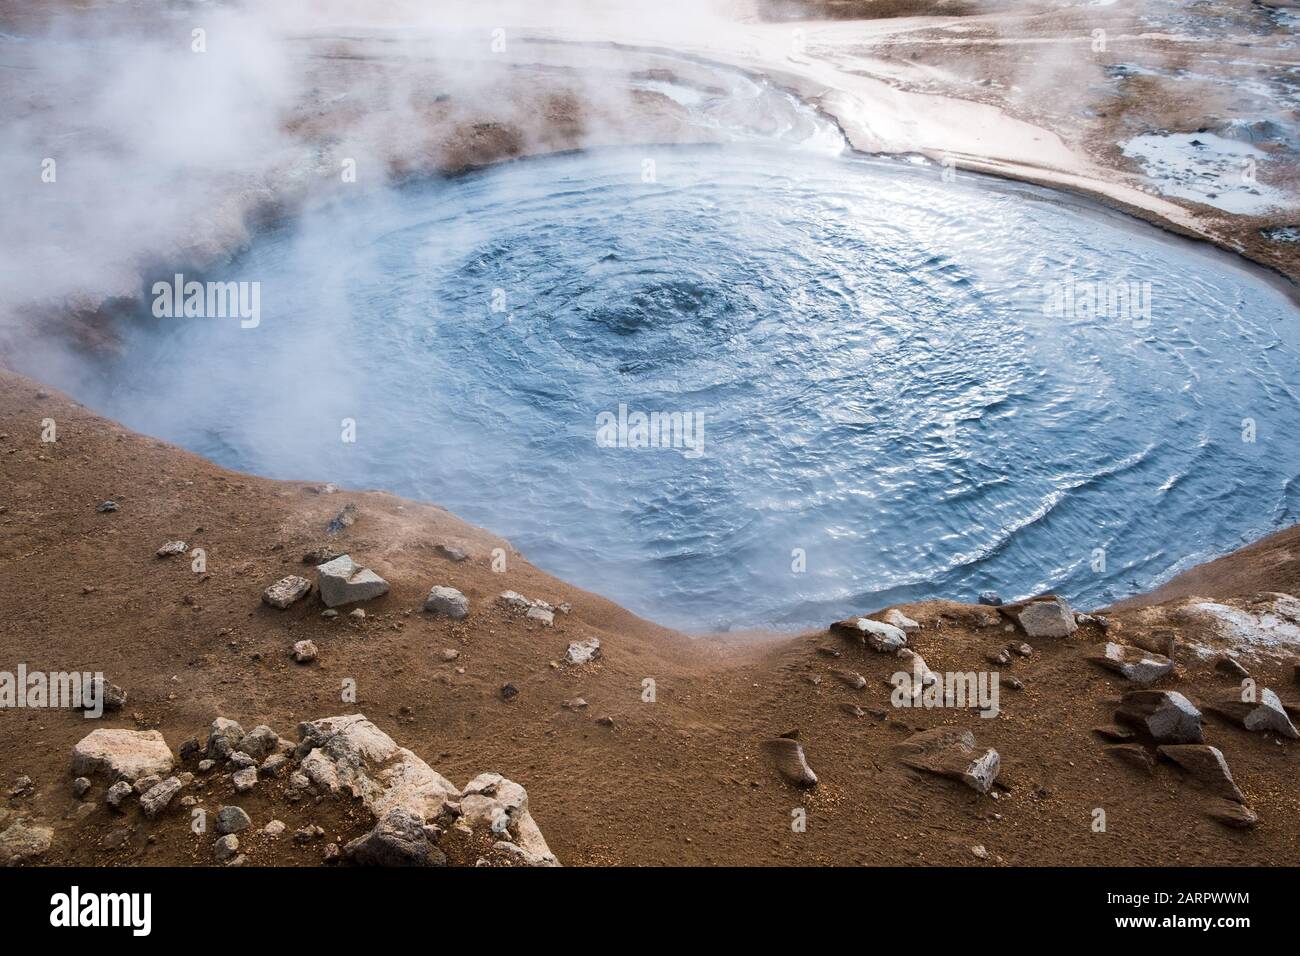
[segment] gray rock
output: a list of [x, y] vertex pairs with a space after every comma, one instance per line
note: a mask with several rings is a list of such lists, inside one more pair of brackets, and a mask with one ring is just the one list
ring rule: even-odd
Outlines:
[[1003, 603], [1002, 599], [996, 592], [990, 591], [981, 591], [978, 596], [978, 604], [986, 606], [999, 606]]
[[150, 819], [154, 819], [163, 812], [182, 788], [182, 782], [175, 777], [170, 777], [151, 788], [140, 797], [140, 805], [146, 817]]
[[866, 678], [860, 674], [855, 672], [843, 669], [839, 669], [834, 672], [836, 677], [842, 682], [854, 690], [860, 690], [866, 687], [867, 683]]
[[1215, 747], [1202, 744], [1184, 745], [1162, 745], [1157, 748], [1158, 754], [1182, 767], [1197, 785], [1214, 796], [1244, 804], [1245, 798], [1235, 783], [1222, 753]]
[[920, 624], [897, 609], [891, 609], [882, 616], [885, 623], [892, 625], [907, 634], [912, 634], [918, 632], [921, 628]]
[[92, 784], [90, 780], [84, 776], [75, 778], [73, 785], [73, 791], [75, 796], [79, 798], [83, 797], [91, 788]]
[[467, 616], [469, 608], [469, 600], [460, 590], [446, 586], [433, 586], [429, 592], [423, 606], [424, 611], [437, 615], [444, 615], [454, 620], [462, 620]]
[[941, 727], [912, 735], [900, 745], [902, 763], [912, 768], [959, 780], [981, 794], [989, 793], [999, 771], [1000, 759], [998, 752], [992, 749], [979, 750], [974, 735], [969, 731], [951, 727]]
[[468, 560], [469, 556], [466, 552], [459, 548], [442, 544], [437, 544], [434, 549], [439, 555], [455, 563], [460, 563]]
[[235, 806], [224, 806], [218, 811], [215, 821], [216, 832], [223, 835], [241, 832], [251, 826], [251, 820], [246, 812], [242, 808]]
[[1186, 697], [1175, 691], [1138, 690], [1125, 693], [1115, 719], [1120, 723], [1134, 728], [1147, 735], [1158, 744], [1197, 744], [1204, 743], [1201, 713]]
[[533, 606], [533, 602], [517, 592], [513, 591], [505, 591], [499, 597], [497, 601], [511, 607], [527, 609]]
[[236, 791], [241, 793], [246, 792], [252, 789], [256, 786], [258, 780], [258, 776], [256, 767], [249, 767], [238, 771], [232, 775], [232, 781]]
[[278, 748], [280, 741], [280, 736], [267, 725], [259, 725], [243, 736], [236, 749], [246, 754], [255, 761], [261, 761]]
[[133, 789], [136, 794], [142, 795], [162, 782], [162, 776], [155, 774], [137, 779], [133, 784]]
[[306, 597], [311, 592], [312, 584], [309, 579], [296, 575], [289, 575], [276, 582], [265, 589], [262, 595], [263, 602], [272, 607], [279, 609], [286, 609], [296, 602]]
[[1089, 656], [1090, 661], [1119, 674], [1129, 681], [1142, 685], [1150, 684], [1167, 675], [1173, 670], [1174, 662], [1165, 656], [1112, 642], [1097, 646], [1100, 653]]
[[261, 766], [261, 772], [266, 775], [273, 778], [278, 777], [282, 774], [287, 767], [291, 765], [291, 759], [287, 754], [279, 753], [268, 756]]
[[360, 567], [346, 554], [317, 567], [317, 582], [321, 597], [327, 607], [333, 608], [342, 605], [376, 598], [388, 592], [389, 583], [368, 568]]
[[203, 745], [198, 739], [193, 737], [188, 739], [180, 745], [179, 752], [180, 760], [187, 761], [202, 754], [203, 750]]
[[99, 677], [89, 680], [83, 688], [83, 702], [96, 701], [102, 702], [103, 710], [108, 711], [117, 711], [123, 708], [127, 700], [127, 693], [121, 688]]
[[156, 551], [157, 558], [166, 558], [183, 554], [187, 551], [187, 544], [183, 541], [176, 540], [165, 543]]
[[250, 755], [241, 751], [235, 751], [229, 758], [231, 765], [238, 769], [242, 769], [255, 766], [256, 762]]
[[224, 861], [232, 858], [238, 853], [239, 847], [239, 842], [238, 837], [233, 834], [227, 834], [219, 838], [215, 843], [214, 850], [215, 856], [218, 861]]
[[132, 795], [134, 791], [130, 783], [123, 780], [115, 783], [108, 789], [105, 797], [105, 801], [112, 809], [120, 809], [122, 802]]
[[808, 764], [801, 744], [796, 740], [785, 737], [769, 739], [763, 743], [763, 750], [774, 762], [777, 769], [785, 779], [799, 787], [812, 787], [817, 785], [818, 779]]
[[20, 821], [0, 833], [0, 866], [10, 866], [37, 858], [45, 854], [52, 844], [53, 832], [51, 828], [39, 826], [30, 826]]
[[533, 606], [527, 611], [525, 617], [530, 620], [534, 620], [545, 626], [552, 626], [554, 619], [554, 612], [547, 608]]
[[1023, 606], [1017, 614], [1017, 621], [1029, 638], [1063, 638], [1072, 635], [1078, 627], [1074, 614], [1066, 601], [1058, 596], [1045, 600], [1033, 601]]
[[242, 726], [235, 721], [222, 717], [218, 717], [213, 722], [210, 728], [206, 749], [207, 756], [218, 759], [227, 759], [237, 748], [239, 743], [245, 735]]
[[203, 773], [210, 771], [215, 766], [216, 762], [211, 759], [205, 759], [198, 762], [198, 770]]
[[295, 661], [299, 663], [309, 663], [317, 659], [318, 655], [318, 649], [314, 642], [310, 640], [300, 640], [293, 645], [292, 655]]
[[115, 502], [111, 500], [107, 500], [98, 505], [96, 509], [97, 513], [111, 513], [119, 511], [119, 505]]
[[91, 776], [103, 774], [114, 780], [121, 779], [132, 781], [151, 774], [165, 774], [171, 771], [174, 761], [164, 738], [158, 731], [137, 731], [104, 728], [93, 731], [72, 748], [72, 772], [77, 776]]
[[1244, 678], [1249, 677], [1249, 672], [1241, 663], [1231, 656], [1223, 655], [1216, 661], [1215, 670], [1236, 678]]
[[600, 658], [602, 654], [600, 641], [596, 637], [583, 641], [570, 643], [567, 648], [565, 659], [569, 664], [584, 664]]
[[1258, 701], [1248, 702], [1234, 696], [1208, 706], [1211, 711], [1250, 731], [1270, 731], [1290, 739], [1300, 739], [1300, 735], [1275, 692], [1265, 687], [1260, 691]]
[[326, 528], [326, 533], [331, 534], [336, 534], [351, 526], [355, 522], [358, 509], [354, 503], [347, 503], [340, 511], [329, 523]]
[[440, 866], [446, 864], [446, 855], [431, 843], [426, 833], [424, 820], [415, 813], [403, 808], [396, 808], [384, 814], [369, 833], [347, 844], [342, 852], [356, 865], [395, 867], [420, 866]]

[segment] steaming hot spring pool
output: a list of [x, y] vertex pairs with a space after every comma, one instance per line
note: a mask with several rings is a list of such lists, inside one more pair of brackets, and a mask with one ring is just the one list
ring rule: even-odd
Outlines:
[[[432, 501], [509, 538], [536, 565], [661, 623], [698, 631], [741, 626], [801, 627], [923, 596], [971, 600], [990, 587], [1008, 598], [1053, 589], [1087, 608], [1130, 594], [1297, 519], [1300, 444], [1297, 440], [1298, 312], [1281, 292], [1226, 257], [1046, 191], [894, 161], [818, 158], [786, 149], [705, 147], [580, 153], [527, 161], [355, 198], [264, 233], [216, 279], [261, 282], [261, 325], [245, 330], [236, 319], [140, 318], [120, 355], [63, 384], [104, 413], [232, 467], [272, 477], [325, 480]], [[698, 449], [605, 447], [596, 430], [625, 411], [682, 413], [703, 431]], [[340, 440], [344, 418], [356, 420], [356, 443]]]

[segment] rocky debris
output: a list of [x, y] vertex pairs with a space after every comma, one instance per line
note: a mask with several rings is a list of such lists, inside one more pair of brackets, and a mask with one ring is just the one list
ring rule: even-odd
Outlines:
[[1290, 719], [1276, 693], [1266, 687], [1260, 690], [1258, 701], [1245, 702], [1236, 696], [1218, 701], [1208, 707], [1210, 711], [1250, 731], [1271, 731], [1290, 739], [1300, 739], [1300, 734]]
[[1174, 691], [1137, 690], [1125, 693], [1116, 714], [1117, 722], [1134, 728], [1148, 736], [1158, 744], [1199, 744], [1204, 742], [1201, 713], [1184, 695]]
[[430, 840], [424, 821], [417, 813], [401, 808], [396, 808], [387, 812], [367, 834], [346, 844], [343, 849], [344, 856], [357, 865], [394, 867], [405, 866], [440, 866], [446, 864], [446, 855]]
[[519, 695], [519, 689], [512, 683], [505, 683], [500, 690], [500, 695], [503, 700], [510, 701]]
[[459, 650], [452, 648], [444, 648], [441, 654], [441, 659], [445, 662], [452, 662], [458, 659], [460, 655]]
[[245, 732], [238, 722], [222, 717], [217, 717], [210, 726], [205, 752], [210, 758], [219, 759], [225, 759], [238, 749], [239, 744], [245, 736]]
[[279, 777], [291, 762], [288, 754], [280, 753], [275, 753], [267, 757], [261, 765], [260, 772], [265, 775], [274, 778]]
[[999, 606], [1003, 603], [1001, 598], [996, 592], [990, 591], [981, 591], [978, 596], [978, 604], [986, 606]]
[[843, 683], [852, 689], [856, 690], [860, 690], [865, 688], [867, 684], [866, 678], [860, 674], [849, 670], [841, 669], [837, 669], [834, 673], [837, 678]]
[[292, 654], [295, 661], [299, 663], [309, 663], [317, 659], [318, 655], [318, 649], [314, 642], [310, 640], [300, 640], [293, 645]]
[[1074, 613], [1067, 602], [1053, 594], [1023, 602], [1000, 606], [999, 611], [1019, 624], [1029, 638], [1063, 638], [1074, 634], [1078, 628]]
[[1239, 679], [1243, 679], [1249, 677], [1249, 672], [1241, 663], [1231, 656], [1223, 655], [1216, 660], [1215, 669], [1217, 671]]
[[463, 550], [456, 547], [443, 544], [438, 544], [434, 546], [435, 552], [446, 559], [456, 563], [460, 563], [469, 559], [469, 555]]
[[163, 781], [160, 775], [154, 774], [136, 780], [133, 785], [133, 792], [141, 796]]
[[162, 813], [181, 790], [183, 785], [177, 777], [169, 777], [151, 788], [140, 796], [140, 805], [146, 817], [152, 820]]
[[462, 822], [472, 828], [479, 823], [488, 826], [493, 834], [523, 851], [524, 862], [556, 862], [528, 810], [525, 788], [496, 774], [482, 774], [471, 781], [462, 792], [412, 752], [399, 746], [361, 714], [319, 720], [301, 725], [298, 754], [303, 755], [303, 772], [320, 788], [358, 798], [377, 820], [375, 829], [345, 850], [350, 859], [379, 862], [385, 854], [410, 848], [420, 860], [420, 842], [414, 837], [417, 822], [424, 842], [428, 842], [433, 821], [456, 805]]
[[365, 610], [361, 608], [355, 608], [349, 612], [349, 618], [356, 620], [363, 620], [367, 617]]
[[546, 608], [535, 606], [528, 609], [525, 615], [527, 619], [537, 621], [544, 626], [552, 626], [554, 619], [554, 612]]
[[226, 835], [241, 832], [251, 827], [251, 820], [246, 812], [241, 807], [233, 806], [222, 806], [217, 813], [215, 821], [215, 829], [220, 834]]
[[229, 763], [237, 769], [244, 769], [250, 767], [255, 766], [255, 762], [253, 758], [247, 754], [241, 751], [234, 751], [229, 758]]
[[986, 659], [989, 663], [995, 666], [1011, 666], [1012, 660], [1009, 650], [1001, 649], [997, 651], [987, 654]]
[[999, 771], [1000, 759], [998, 752], [990, 748], [980, 751], [971, 731], [948, 727], [940, 727], [914, 734], [900, 745], [902, 763], [912, 768], [959, 780], [983, 795], [989, 792]]
[[514, 591], [505, 591], [500, 594], [497, 601], [511, 607], [522, 608], [527, 608], [532, 606], [532, 602], [522, 595]]
[[31, 826], [19, 820], [0, 833], [0, 866], [11, 866], [37, 858], [46, 853], [52, 844], [53, 832], [51, 828], [40, 826]]
[[1195, 784], [1214, 796], [1244, 804], [1245, 798], [1235, 783], [1223, 754], [1215, 747], [1203, 744], [1184, 745], [1162, 745], [1157, 748], [1159, 755], [1175, 763], [1188, 773]]
[[161, 558], [166, 558], [183, 554], [189, 549], [185, 541], [176, 540], [165, 543], [156, 550], [156, 557]]
[[777, 769], [785, 779], [799, 787], [812, 787], [817, 785], [818, 779], [808, 764], [801, 743], [788, 737], [779, 737], [765, 741], [762, 746], [764, 751], [774, 762]]
[[989, 854], [986, 848], [981, 844], [975, 845], [970, 848], [973, 856], [981, 860], [986, 860], [989, 858]]
[[1090, 661], [1119, 674], [1129, 681], [1142, 685], [1150, 684], [1167, 675], [1173, 670], [1174, 662], [1170, 659], [1161, 655], [1112, 642], [1097, 646], [1099, 652], [1088, 657]]
[[865, 644], [877, 652], [892, 653], [907, 645], [907, 635], [896, 626], [864, 617], [834, 623], [831, 627], [832, 630]]
[[258, 778], [256, 767], [249, 767], [238, 771], [232, 775], [232, 782], [237, 792], [243, 793], [252, 789], [256, 786]]
[[866, 711], [857, 704], [848, 702], [840, 704], [840, 709], [845, 713], [854, 718], [861, 718], [866, 716]]
[[1024, 683], [1017, 677], [1011, 675], [1007, 675], [1002, 678], [1002, 683], [1009, 688], [1013, 690], [1020, 691], [1024, 689]]
[[133, 781], [147, 775], [169, 773], [173, 766], [173, 756], [162, 735], [157, 731], [136, 731], [104, 728], [93, 731], [74, 746], [72, 753], [72, 773], [77, 776], [92, 776], [102, 774], [112, 779]]
[[182, 762], [188, 761], [202, 754], [203, 750], [203, 743], [196, 737], [189, 738], [180, 745], [178, 752]]
[[356, 520], [357, 508], [354, 503], [347, 503], [326, 526], [326, 534], [336, 534], [352, 526]]
[[566, 700], [562, 703], [562, 708], [570, 710], [580, 710], [588, 708], [588, 702], [583, 698], [577, 697], [572, 699]]
[[897, 609], [891, 609], [883, 615], [883, 621], [910, 635], [922, 629], [920, 624]]
[[91, 789], [92, 783], [88, 778], [83, 776], [75, 779], [73, 783], [73, 792], [76, 797], [81, 798]]
[[237, 836], [232, 833], [220, 837], [214, 844], [214, 852], [215, 858], [219, 861], [224, 861], [230, 859], [235, 856], [238, 852], [240, 844]]
[[97, 506], [96, 511], [99, 513], [113, 513], [119, 511], [119, 506], [115, 501], [107, 500]]
[[122, 802], [134, 792], [130, 783], [123, 780], [115, 783], [108, 789], [105, 797], [105, 801], [112, 809], [120, 809]]
[[596, 723], [602, 726], [613, 728], [615, 724], [614, 718], [608, 715], [604, 715], [596, 719]]
[[1021, 642], [1013, 642], [1005, 648], [1008, 652], [1024, 658], [1030, 657], [1033, 652], [1032, 646], [1027, 643]]
[[1155, 764], [1149, 750], [1137, 743], [1123, 743], [1103, 748], [1105, 752], [1118, 758], [1148, 775], [1154, 774]]
[[467, 616], [469, 608], [469, 600], [460, 590], [446, 586], [433, 586], [429, 592], [423, 606], [424, 611], [437, 615], [442, 614], [454, 620], [462, 620]]
[[280, 836], [286, 829], [286, 824], [279, 820], [272, 820], [265, 825], [260, 832], [267, 837], [274, 838]]
[[286, 609], [296, 602], [304, 598], [311, 592], [312, 584], [309, 579], [296, 575], [288, 575], [266, 588], [262, 595], [262, 601], [272, 607], [279, 609]]
[[573, 642], [568, 645], [565, 657], [566, 662], [572, 664], [584, 664], [595, 660], [601, 657], [601, 644], [598, 638], [592, 638], [584, 641]]
[[842, 657], [842, 652], [835, 648], [823, 645], [819, 645], [816, 649], [817, 653], [823, 656], [838, 659]]
[[323, 602], [330, 608], [378, 597], [388, 592], [389, 586], [388, 582], [371, 570], [357, 565], [348, 555], [344, 554], [335, 559], [317, 567], [317, 585]]
[[280, 737], [273, 729], [265, 725], [258, 725], [242, 737], [238, 745], [238, 751], [246, 754], [256, 761], [261, 761], [274, 752], [280, 744]]
[[198, 766], [199, 772], [204, 773], [208, 772], [214, 767], [216, 762], [211, 759], [204, 759], [199, 761]]
[[29, 795], [34, 791], [34, 783], [30, 777], [26, 775], [20, 775], [15, 779], [15, 783], [8, 793], [9, 798], [14, 798]]

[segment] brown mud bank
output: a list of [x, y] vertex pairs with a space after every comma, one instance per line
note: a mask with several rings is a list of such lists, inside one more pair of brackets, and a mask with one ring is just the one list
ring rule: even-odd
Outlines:
[[[104, 779], [79, 799], [72, 791], [71, 749], [96, 727], [160, 731], [173, 753], [221, 715], [292, 738], [298, 722], [362, 712], [399, 744], [457, 784], [490, 770], [526, 787], [531, 816], [563, 864], [1294, 864], [1300, 844], [1295, 785], [1297, 742], [1274, 730], [1248, 730], [1212, 708], [1240, 693], [1241, 676], [1217, 663], [1229, 654], [1296, 715], [1300, 601], [1268, 592], [1295, 589], [1300, 573], [1300, 533], [1295, 528], [1175, 580], [1162, 601], [1084, 617], [1068, 637], [1035, 637], [994, 608], [935, 600], [901, 608], [919, 626], [906, 640], [932, 673], [998, 671], [1002, 682], [996, 718], [967, 707], [896, 707], [889, 678], [912, 663], [836, 630], [763, 640], [687, 639], [540, 572], [503, 541], [437, 508], [387, 495], [241, 475], [127, 430], [20, 376], [2, 373], [0, 385], [0, 671], [97, 671], [127, 692], [126, 706], [95, 721], [69, 710], [0, 708], [0, 777], [7, 793], [21, 775], [32, 781], [0, 806], [0, 824], [49, 827], [51, 846], [29, 862], [95, 864], [214, 864], [213, 834], [192, 833], [189, 812], [174, 806], [155, 818], [107, 807]], [[1254, 826], [1240, 830], [1216, 820], [1216, 787], [1164, 755], [1141, 732], [1120, 743], [1102, 736], [1137, 683], [1093, 661], [1107, 642], [1171, 660], [1150, 689], [1180, 694], [1203, 712], [1203, 742], [1221, 752]], [[247, 864], [321, 864], [327, 848], [363, 836], [374, 823], [353, 799], [290, 799], [284, 779], [264, 777], [247, 794], [234, 791], [231, 766], [220, 763], [182, 791], [201, 809], [241, 805], [258, 831], [275, 818], [290, 828], [280, 840], [249, 831], [240, 849]], [[328, 616], [317, 592], [281, 611], [262, 602], [262, 590], [290, 574], [314, 580], [320, 552], [348, 554], [389, 581], [389, 592]], [[987, 793], [925, 769], [909, 739], [938, 728], [972, 732], [979, 750], [996, 749], [1001, 769]], [[781, 775], [768, 742], [796, 730], [817, 786], [798, 788]], [[432, 586], [454, 587], [469, 599], [462, 621], [421, 610]], [[498, 598], [509, 590], [558, 608], [549, 624]], [[568, 645], [597, 639], [603, 653], [585, 664], [567, 662]], [[317, 645], [316, 661], [297, 664], [292, 647], [305, 639]], [[179, 539], [188, 553], [159, 558], [158, 548]], [[56, 442], [41, 441], [46, 418], [57, 423]], [[190, 559], [197, 547], [206, 555], [201, 573]]]

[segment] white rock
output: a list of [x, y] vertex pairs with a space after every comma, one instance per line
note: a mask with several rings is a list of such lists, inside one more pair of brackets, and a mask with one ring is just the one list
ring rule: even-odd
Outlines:
[[884, 622], [890, 624], [907, 634], [911, 634], [915, 633], [921, 629], [921, 625], [917, 622], [904, 614], [899, 609], [891, 609], [883, 615]]
[[856, 625], [858, 630], [862, 635], [860, 639], [873, 649], [879, 652], [894, 652], [906, 645], [907, 641], [906, 634], [896, 626], [864, 617], [857, 619]]
[[286, 609], [294, 603], [304, 598], [311, 592], [312, 585], [309, 579], [296, 575], [289, 575], [266, 588], [262, 595], [263, 602], [278, 609]]
[[296, 661], [300, 663], [308, 663], [317, 659], [318, 653], [318, 649], [312, 640], [302, 640], [295, 643], [293, 647], [293, 656]]
[[601, 643], [596, 637], [585, 641], [569, 643], [566, 653], [566, 662], [573, 664], [583, 664], [599, 658], [601, 654]]
[[554, 617], [553, 611], [540, 607], [534, 606], [529, 609], [526, 614], [527, 619], [538, 621], [544, 626], [552, 626]]
[[1017, 619], [1027, 636], [1034, 638], [1065, 638], [1076, 632], [1078, 626], [1073, 612], [1064, 599], [1056, 597], [1049, 600], [1031, 602], [1019, 610]]
[[77, 776], [90, 776], [97, 773], [102, 773], [114, 779], [135, 780], [151, 774], [163, 775], [170, 772], [174, 763], [172, 754], [163, 736], [157, 731], [134, 731], [122, 729], [99, 729], [92, 732], [74, 746], [72, 756], [72, 771]]

